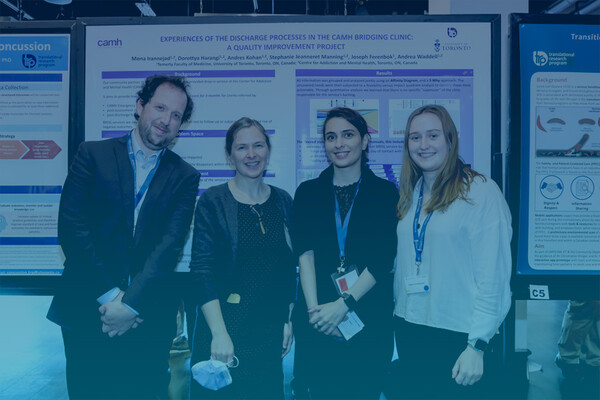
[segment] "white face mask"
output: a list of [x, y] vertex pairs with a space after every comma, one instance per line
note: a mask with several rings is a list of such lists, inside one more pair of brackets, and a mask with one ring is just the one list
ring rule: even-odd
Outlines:
[[208, 389], [216, 391], [232, 383], [232, 379], [228, 367], [234, 368], [239, 365], [239, 361], [236, 356], [229, 365], [217, 360], [208, 360], [197, 363], [191, 368], [192, 376], [199, 384]]

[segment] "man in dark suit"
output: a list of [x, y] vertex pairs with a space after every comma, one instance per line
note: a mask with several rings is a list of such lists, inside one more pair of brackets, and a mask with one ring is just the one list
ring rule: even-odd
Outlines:
[[193, 104], [183, 77], [153, 76], [146, 79], [144, 86], [138, 93], [135, 116], [138, 123], [129, 135], [103, 141], [82, 143], [73, 161], [62, 192], [59, 212], [58, 237], [66, 258], [62, 279], [48, 313], [48, 318], [61, 326], [67, 363], [67, 384], [70, 398], [161, 398], [167, 396], [169, 350], [174, 336], [178, 301], [174, 272], [190, 227], [198, 189], [199, 173], [167, 147], [177, 135], [181, 124], [190, 118]]

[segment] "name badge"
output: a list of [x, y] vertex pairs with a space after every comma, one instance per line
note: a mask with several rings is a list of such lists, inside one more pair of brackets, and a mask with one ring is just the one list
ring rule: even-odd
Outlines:
[[419, 275], [417, 276], [410, 276], [404, 278], [405, 282], [405, 287], [407, 295], [408, 294], [422, 293], [426, 293], [430, 291], [429, 281], [428, 279], [428, 275]]
[[[345, 272], [341, 273], [336, 272], [331, 275], [335, 287], [339, 295], [347, 291], [355, 284], [359, 277], [358, 270], [355, 264], [345, 268]], [[341, 332], [345, 340], [350, 340], [354, 335], [362, 330], [365, 325], [354, 311], [349, 311], [343, 321], [338, 326], [339, 331]]]
[[358, 279], [359, 276], [355, 264], [346, 268], [344, 273], [335, 273], [331, 274], [332, 279], [339, 295], [349, 290], [354, 284]]
[[359, 332], [364, 328], [364, 324], [357, 315], [354, 311], [349, 311], [343, 321], [338, 325], [338, 329], [343, 336], [346, 341], [350, 340], [355, 334]]

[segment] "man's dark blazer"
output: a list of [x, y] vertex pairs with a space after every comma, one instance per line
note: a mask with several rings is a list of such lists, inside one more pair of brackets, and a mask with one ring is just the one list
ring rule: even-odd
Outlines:
[[58, 237], [66, 258], [61, 282], [48, 313], [48, 319], [68, 329], [101, 329], [97, 298], [117, 286], [125, 291], [123, 302], [139, 312], [144, 321], [141, 326], [170, 314], [173, 306], [176, 313], [176, 297], [172, 286], [174, 271], [190, 227], [198, 189], [199, 173], [172, 151], [166, 150], [142, 204], [134, 234], [134, 176], [128, 153], [125, 137], [81, 144], [72, 164], [62, 192], [59, 212]]

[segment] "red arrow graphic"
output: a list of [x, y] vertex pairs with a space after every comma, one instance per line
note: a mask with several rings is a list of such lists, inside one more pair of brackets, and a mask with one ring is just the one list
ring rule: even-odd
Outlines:
[[62, 150], [54, 141], [50, 140], [22, 140], [23, 144], [29, 148], [29, 150], [23, 157], [23, 159], [52, 159]]
[[0, 140], [0, 159], [20, 159], [23, 154], [28, 150], [20, 141], [16, 140]]

